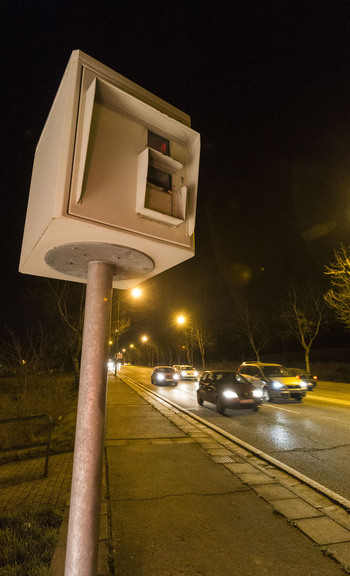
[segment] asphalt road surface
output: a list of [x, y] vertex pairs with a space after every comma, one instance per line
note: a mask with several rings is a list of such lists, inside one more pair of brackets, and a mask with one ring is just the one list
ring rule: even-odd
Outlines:
[[327, 382], [319, 382], [316, 388], [307, 395], [303, 402], [265, 403], [257, 413], [252, 411], [236, 411], [228, 410], [225, 416], [219, 415], [214, 405], [205, 402], [203, 406], [198, 406], [196, 398], [196, 383], [181, 381], [177, 387], [155, 386], [150, 383], [151, 368], [128, 366], [121, 368], [120, 376], [128, 376], [175, 403], [235, 436], [241, 440], [284, 463], [345, 498], [350, 499], [350, 384], [342, 384]]

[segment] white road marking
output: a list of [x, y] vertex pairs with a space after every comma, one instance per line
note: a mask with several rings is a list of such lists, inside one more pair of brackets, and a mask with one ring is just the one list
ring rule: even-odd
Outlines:
[[300, 415], [301, 415], [301, 413], [294, 410], [286, 409], [288, 408], [283, 408], [279, 406], [275, 406], [271, 404], [267, 404], [267, 403], [263, 405], [268, 407], [293, 413]]

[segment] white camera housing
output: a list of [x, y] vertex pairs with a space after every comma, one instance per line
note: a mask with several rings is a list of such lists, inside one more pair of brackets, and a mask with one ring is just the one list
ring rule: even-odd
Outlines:
[[86, 282], [88, 261], [101, 259], [112, 263], [115, 267], [113, 286], [119, 288], [129, 288], [194, 256], [194, 234], [197, 194], [200, 147], [200, 135], [190, 128], [190, 117], [80, 51], [73, 51], [36, 149], [19, 269], [22, 273], [46, 277]]

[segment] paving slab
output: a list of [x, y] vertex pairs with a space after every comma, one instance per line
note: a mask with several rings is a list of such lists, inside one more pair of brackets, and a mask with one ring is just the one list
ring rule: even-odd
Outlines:
[[331, 554], [340, 562], [345, 566], [350, 566], [350, 543], [339, 543], [337, 544], [332, 544], [327, 546], [327, 552]]
[[115, 438], [114, 429], [118, 428], [118, 439], [128, 438], [139, 438], [186, 437], [186, 434], [161, 414], [150, 404], [138, 403], [132, 398], [132, 404], [124, 404], [118, 407], [118, 409], [113, 409], [113, 405], [109, 406], [108, 424], [106, 436], [106, 442]]
[[273, 503], [274, 508], [283, 515], [290, 520], [303, 519], [317, 517], [322, 516], [322, 512], [302, 500], [298, 498], [289, 498], [291, 499], [274, 500]]
[[299, 528], [316, 542], [321, 545], [343, 542], [350, 542], [350, 532], [328, 517], [321, 517], [317, 518], [313, 518], [302, 520], [297, 520], [295, 523]]
[[261, 497], [270, 502], [274, 502], [279, 500], [290, 499], [296, 498], [295, 496], [291, 491], [277, 483], [272, 483], [270, 484], [258, 485], [254, 486], [254, 489]]

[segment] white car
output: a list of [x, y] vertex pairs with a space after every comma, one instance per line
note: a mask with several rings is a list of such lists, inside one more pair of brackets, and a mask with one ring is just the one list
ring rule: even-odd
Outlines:
[[173, 367], [176, 371], [178, 373], [180, 381], [181, 380], [193, 380], [197, 381], [199, 377], [199, 373], [193, 366], [189, 365], [174, 365]]
[[308, 388], [307, 383], [297, 377], [287, 368], [278, 364], [249, 361], [242, 363], [238, 369], [238, 373], [244, 376], [249, 382], [258, 387], [263, 386], [264, 397], [267, 401], [274, 402], [281, 399], [288, 400], [296, 400], [301, 402], [305, 396]]

